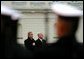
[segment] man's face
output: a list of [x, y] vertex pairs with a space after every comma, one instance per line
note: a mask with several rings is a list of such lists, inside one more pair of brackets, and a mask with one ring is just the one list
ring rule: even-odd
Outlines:
[[64, 20], [58, 17], [58, 18], [55, 24], [56, 34], [57, 32], [58, 37], [62, 37], [70, 34], [71, 30], [71, 23]]
[[38, 38], [43, 39], [43, 34], [38, 34]]
[[30, 38], [33, 38], [33, 34], [32, 31], [29, 35]]

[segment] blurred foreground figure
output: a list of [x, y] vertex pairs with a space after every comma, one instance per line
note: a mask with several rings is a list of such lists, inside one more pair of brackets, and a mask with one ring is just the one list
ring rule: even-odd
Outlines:
[[56, 32], [58, 36], [58, 41], [55, 43], [51, 44], [51, 46], [49, 46], [45, 49], [44, 50], [37, 53], [38, 55], [37, 56], [45, 58], [58, 59], [63, 58], [61, 59], [65, 58], [70, 59], [68, 58], [73, 59], [80, 59], [78, 58], [82, 59], [83, 55], [83, 46], [79, 43], [76, 41], [76, 37], [75, 36], [78, 26], [80, 18], [83, 14], [83, 12], [72, 6], [70, 6], [66, 4], [63, 4], [57, 3], [52, 5], [52, 9], [57, 16], [58, 16], [56, 20], [55, 26]]
[[30, 59], [32, 56], [32, 52], [28, 50], [27, 50], [22, 46], [17, 43], [17, 27], [18, 23], [19, 15], [16, 11], [9, 8], [1, 5], [1, 39], [4, 40], [4, 43], [2, 43], [2, 47], [3, 46], [5, 50], [4, 53], [5, 53], [4, 56], [6, 58], [29, 58]]

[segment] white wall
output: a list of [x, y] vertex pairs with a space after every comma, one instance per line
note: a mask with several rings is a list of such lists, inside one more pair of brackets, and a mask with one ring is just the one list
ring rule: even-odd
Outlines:
[[35, 41], [38, 37], [37, 36], [38, 33], [43, 33], [45, 36], [45, 23], [44, 14], [36, 13], [24, 13], [24, 15], [20, 21], [20, 22], [22, 25], [22, 35], [23, 39], [18, 39], [18, 41], [19, 43], [24, 44], [24, 40], [27, 39], [27, 33], [31, 31], [32, 31], [34, 35], [34, 37]]
[[[43, 13], [23, 13], [23, 16], [20, 17], [23, 17], [21, 18], [20, 23], [21, 23], [21, 26], [19, 26], [18, 35], [19, 37], [22, 37], [23, 39], [18, 39], [18, 41], [20, 44], [24, 44], [24, 40], [27, 38], [27, 32], [31, 31], [34, 32], [34, 38], [37, 39], [37, 33], [42, 32], [43, 34], [45, 34], [45, 26], [44, 25], [45, 25], [45, 15]], [[33, 9], [36, 8], [36, 9], [39, 9], [40, 8], [40, 9], [42, 8], [42, 9], [50, 8], [50, 6], [47, 0], [44, 7], [44, 4], [38, 6], [39, 3], [35, 5], [33, 4], [33, 5], [29, 5], [29, 1], [27, 1], [28, 3], [26, 4], [23, 3], [22, 5], [19, 5], [19, 4], [16, 5], [16, 4], [15, 5], [10, 2], [13, 2], [13, 1], [1, 1], [1, 6], [3, 4], [3, 5], [6, 5], [6, 6], [13, 7], [13, 8], [17, 8], [17, 9], [28, 9], [29, 7], [30, 9], [33, 8]], [[56, 40], [53, 38], [55, 36], [55, 33], [54, 33], [54, 27], [53, 27], [54, 26], [55, 17], [54, 17], [55, 15], [51, 13], [48, 15], [49, 16], [49, 37], [48, 36], [49, 40], [48, 40], [49, 42], [54, 42]], [[77, 39], [79, 42], [83, 42], [83, 19], [80, 21], [79, 27], [77, 32]], [[78, 6], [78, 7], [82, 7], [80, 9], [83, 9], [83, 1], [77, 1], [77, 2], [76, 1], [71, 4], [69, 0], [69, 2], [71, 5], [73, 4], [74, 5]], [[74, 3], [76, 2], [76, 4], [73, 4]], [[66, 2], [64, 2], [65, 3], [67, 2], [68, 3], [67, 1]], [[35, 7], [37, 5], [37, 7]], [[41, 7], [38, 7], [41, 6]], [[24, 2], [24, 1], [23, 2]], [[52, 1], [51, 1], [52, 2]], [[60, 2], [61, 2], [61, 1]], [[62, 3], [63, 3], [63, 2]], [[24, 4], [24, 5], [23, 4]], [[32, 7], [31, 6], [32, 6]], [[23, 12], [23, 11], [22, 11]], [[32, 24], [32, 25], [31, 25]]]
[[[36, 41], [37, 37], [38, 39], [37, 34], [41, 32], [42, 33], [44, 34], [44, 37], [46, 32], [45, 31], [45, 14], [41, 13], [24, 13], [24, 15], [23, 15], [21, 20], [20, 21], [21, 25], [22, 23], [22, 30], [20, 30], [19, 34], [24, 38], [22, 39], [18, 39], [18, 41], [20, 44], [24, 44], [24, 40], [27, 38], [27, 34], [30, 30], [31, 31], [34, 33], [34, 38]], [[54, 29], [55, 17], [56, 19], [55, 14], [51, 13], [50, 14], [49, 12], [48, 17], [49, 23], [48, 21], [49, 25], [48, 23], [49, 27], [48, 31], [49, 29], [48, 37], [48, 42], [51, 43], [56, 41], [58, 40], [53, 37], [56, 37]], [[79, 23], [79, 27], [77, 32], [77, 36], [76, 36], [78, 41], [81, 42], [83, 42], [83, 19], [81, 19]]]
[[80, 20], [79, 25], [77, 32], [77, 36], [76, 34], [77, 39], [79, 42], [83, 42], [83, 16]]

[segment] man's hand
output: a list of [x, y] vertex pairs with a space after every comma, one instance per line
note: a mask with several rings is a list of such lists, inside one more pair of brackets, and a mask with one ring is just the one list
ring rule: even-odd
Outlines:
[[35, 46], [35, 43], [33, 41], [32, 45]]

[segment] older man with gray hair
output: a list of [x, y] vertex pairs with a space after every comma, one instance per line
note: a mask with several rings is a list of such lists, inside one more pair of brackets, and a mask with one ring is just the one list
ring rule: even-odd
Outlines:
[[41, 48], [46, 46], [46, 40], [44, 40], [44, 37], [42, 33], [38, 33], [38, 39], [36, 41], [36, 46], [37, 48]]

